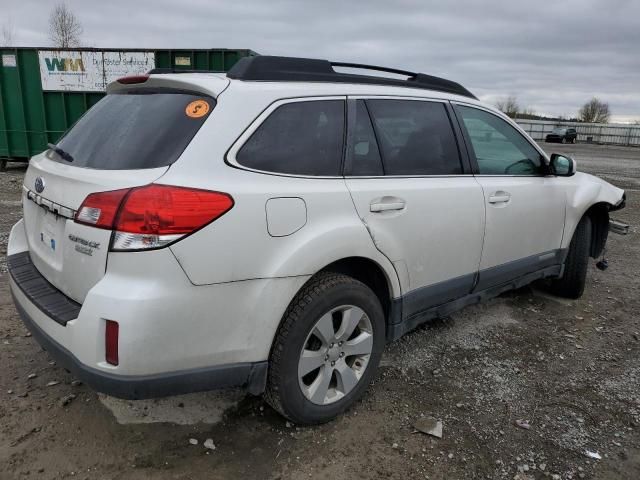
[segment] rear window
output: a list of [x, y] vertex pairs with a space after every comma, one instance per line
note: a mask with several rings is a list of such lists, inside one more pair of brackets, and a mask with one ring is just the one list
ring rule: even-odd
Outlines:
[[[167, 166], [177, 160], [209, 115], [215, 104], [215, 100], [211, 97], [182, 92], [150, 91], [138, 90], [129, 92], [107, 95], [81, 117], [59, 142], [58, 146], [73, 157], [71, 165], [80, 167], [109, 170], [143, 169]], [[64, 159], [59, 162], [67, 163]]]
[[241, 165], [258, 170], [288, 174], [318, 176], [336, 176], [340, 175], [344, 138], [344, 100], [320, 100], [289, 103], [278, 107], [258, 128], [237, 154], [236, 159]]

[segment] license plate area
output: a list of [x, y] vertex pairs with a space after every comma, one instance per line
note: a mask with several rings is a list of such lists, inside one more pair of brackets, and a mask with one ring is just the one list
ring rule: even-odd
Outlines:
[[61, 243], [64, 237], [66, 219], [49, 211], [43, 207], [36, 206], [37, 211], [33, 212], [36, 216], [36, 221], [34, 227], [34, 236], [32, 244], [32, 248], [36, 251], [38, 256], [54, 268], [59, 269], [62, 262], [62, 252]]
[[57, 243], [59, 238], [59, 234], [57, 232], [57, 220], [54, 215], [45, 214], [40, 236], [41, 243], [46, 247], [50, 248], [55, 254]]

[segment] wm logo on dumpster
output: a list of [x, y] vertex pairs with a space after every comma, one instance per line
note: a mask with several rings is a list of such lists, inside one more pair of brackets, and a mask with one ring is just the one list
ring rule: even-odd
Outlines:
[[53, 72], [57, 71], [62, 72], [84, 72], [85, 68], [82, 59], [62, 58], [55, 57], [53, 58], [45, 58], [46, 65], [49, 72]]

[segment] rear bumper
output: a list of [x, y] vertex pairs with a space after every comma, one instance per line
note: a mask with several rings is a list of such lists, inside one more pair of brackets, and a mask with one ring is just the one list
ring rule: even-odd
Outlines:
[[[229, 387], [244, 387], [255, 394], [263, 392], [272, 340], [287, 306], [308, 277], [265, 278], [198, 286], [192, 284], [169, 249], [130, 253], [111, 252], [104, 276], [90, 288], [81, 305], [73, 302], [52, 284], [32, 265], [23, 222], [19, 221], [12, 229], [8, 244], [9, 283], [15, 304], [27, 327], [58, 362], [96, 390], [124, 398], [146, 398]], [[105, 362], [105, 329], [107, 320], [119, 322], [118, 344], [119, 362], [116, 366]]]
[[240, 363], [144, 376], [130, 376], [113, 374], [90, 367], [82, 363], [69, 351], [54, 340], [36, 324], [17, 299], [12, 290], [14, 302], [23, 322], [38, 342], [56, 361], [59, 365], [73, 373], [76, 377], [97, 391], [120, 398], [131, 399], [152, 398], [232, 387], [244, 387], [251, 393], [258, 395], [263, 392], [266, 384], [267, 361]]

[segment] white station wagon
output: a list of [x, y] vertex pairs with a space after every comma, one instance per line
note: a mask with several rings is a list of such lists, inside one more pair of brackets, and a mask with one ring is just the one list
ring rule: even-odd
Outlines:
[[364, 393], [378, 366], [385, 345], [427, 320], [544, 278], [556, 294], [576, 298], [583, 293], [588, 258], [602, 255], [609, 229], [624, 230], [624, 225], [609, 220], [609, 212], [624, 207], [625, 192], [595, 177], [575, 171], [574, 160], [558, 155], [547, 156], [515, 123], [455, 82], [431, 76], [377, 67], [298, 58], [258, 56], [241, 60], [228, 74], [152, 71], [149, 75], [123, 78], [109, 85], [106, 97], [87, 112], [51, 149], [32, 158], [23, 184], [23, 218], [12, 228], [8, 249], [11, 290], [19, 313], [34, 336], [59, 363], [98, 391], [133, 399], [239, 386], [264, 397], [277, 410], [296, 423], [323, 423], [345, 410]]

